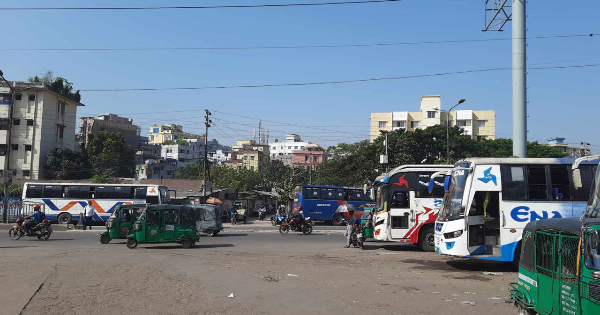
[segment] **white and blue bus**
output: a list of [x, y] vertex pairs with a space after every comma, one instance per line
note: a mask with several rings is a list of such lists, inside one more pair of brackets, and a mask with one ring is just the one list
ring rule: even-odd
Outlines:
[[294, 208], [295, 213], [303, 211], [303, 217], [309, 217], [314, 220], [329, 221], [335, 225], [340, 225], [344, 224], [344, 217], [340, 214], [336, 212], [339, 206], [345, 204], [352, 204], [356, 210], [355, 217], [360, 218], [362, 213], [365, 208], [375, 208], [375, 201], [369, 195], [369, 193], [364, 193], [364, 188], [353, 188], [334, 186], [303, 185], [296, 187], [295, 191]]
[[158, 185], [126, 184], [103, 184], [81, 183], [55, 183], [29, 182], [24, 184], [22, 197], [24, 202], [41, 204], [48, 219], [57, 221], [62, 224], [66, 224], [78, 219], [87, 203], [91, 202], [95, 209], [94, 220], [105, 221], [110, 215], [115, 207], [122, 204], [144, 203], [153, 204], [167, 204], [169, 200], [169, 193], [167, 187]]
[[573, 158], [470, 158], [457, 162], [445, 182], [446, 194], [435, 224], [435, 250], [441, 254], [462, 257], [474, 257], [481, 259], [509, 262], [518, 261], [520, 252], [522, 230], [528, 222], [548, 218], [579, 217], [585, 210], [597, 163], [585, 162], [579, 166], [583, 186], [580, 190], [574, 187], [572, 175]]

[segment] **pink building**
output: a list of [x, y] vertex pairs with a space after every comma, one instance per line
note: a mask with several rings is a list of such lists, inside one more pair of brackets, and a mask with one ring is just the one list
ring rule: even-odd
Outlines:
[[319, 151], [297, 150], [292, 150], [292, 159], [293, 167], [311, 168], [314, 170], [316, 170], [318, 166], [326, 160], [325, 151]]

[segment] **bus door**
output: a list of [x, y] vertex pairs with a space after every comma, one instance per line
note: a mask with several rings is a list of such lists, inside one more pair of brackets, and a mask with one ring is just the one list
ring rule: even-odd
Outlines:
[[501, 255], [500, 244], [501, 246], [501, 233], [500, 192], [501, 188], [500, 175], [500, 168], [497, 164], [492, 166], [486, 165], [478, 165], [475, 170], [472, 176], [471, 190], [469, 194], [471, 202], [467, 204], [466, 213], [468, 224], [468, 245], [470, 254], [485, 254], [497, 256]]
[[390, 219], [388, 225], [390, 231], [391, 231], [390, 235], [392, 239], [400, 239], [405, 238], [411, 226], [411, 218], [412, 216], [411, 203], [414, 199], [414, 192], [407, 190], [401, 190], [392, 188], [390, 192]]

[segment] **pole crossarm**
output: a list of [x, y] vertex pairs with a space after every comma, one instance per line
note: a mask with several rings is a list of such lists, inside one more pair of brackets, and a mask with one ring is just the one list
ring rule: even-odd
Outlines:
[[[483, 31], [503, 31], [503, 28], [506, 23], [511, 20], [512, 16], [512, 12], [510, 13], [507, 12], [508, 8], [511, 8], [511, 5], [506, 3], [510, 0], [486, 0], [485, 15], [485, 27]], [[488, 13], [492, 14], [488, 20]]]

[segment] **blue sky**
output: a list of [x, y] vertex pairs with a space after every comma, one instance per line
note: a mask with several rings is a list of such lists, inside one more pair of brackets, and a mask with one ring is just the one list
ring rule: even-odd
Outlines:
[[[407, 0], [403, 2], [338, 6], [204, 10], [90, 11], [0, 11], [0, 18], [5, 27], [0, 34], [0, 46], [8, 48], [153, 47], [217, 47], [348, 44], [506, 38], [511, 36], [510, 22], [504, 32], [480, 32], [484, 25], [484, 1]], [[188, 132], [203, 133], [201, 117], [205, 108], [216, 110], [214, 128], [209, 135], [229, 145], [236, 139], [251, 138], [260, 118], [273, 139], [294, 131], [307, 140], [326, 146], [341, 142], [353, 142], [369, 137], [369, 112], [417, 111], [421, 94], [441, 94], [443, 108], [448, 108], [461, 98], [467, 99], [462, 109], [496, 110], [497, 137], [511, 137], [511, 71], [490, 72], [436, 77], [318, 86], [182, 91], [124, 92], [83, 92], [82, 102], [87, 105], [77, 114], [88, 116], [109, 112], [128, 116], [143, 127], [142, 134], [147, 134], [149, 124], [181, 123]], [[0, 51], [0, 66], [8, 80], [22, 80], [50, 69], [73, 82], [76, 89], [219, 86], [293, 83], [403, 76], [511, 66], [511, 41], [353, 48], [279, 50], [66, 52]], [[589, 142], [600, 152], [598, 84], [600, 66], [582, 69], [531, 70], [528, 77], [529, 95], [529, 139], [544, 142], [550, 137], [563, 136], [571, 143]], [[529, 1], [528, 8], [528, 36], [600, 33], [596, 13], [600, 11], [600, 1], [584, 0], [568, 7], [563, 0]], [[591, 38], [531, 39], [528, 45], [529, 64], [545, 63], [540, 67], [600, 63], [600, 35]], [[320, 0], [188, 0], [172, 1], [0, 0], [0, 7], [49, 6], [98, 6], [211, 5], [316, 2]], [[553, 63], [559, 61], [586, 58], [578, 61]]]

